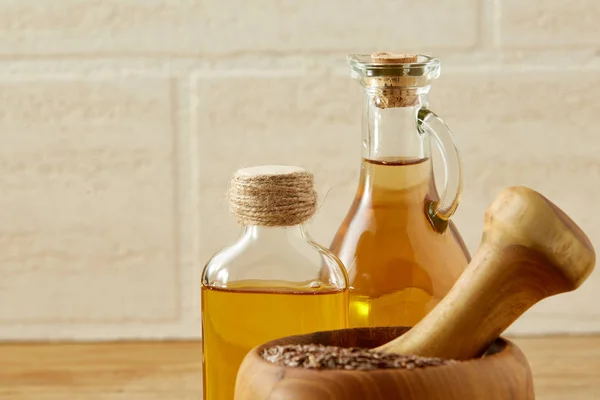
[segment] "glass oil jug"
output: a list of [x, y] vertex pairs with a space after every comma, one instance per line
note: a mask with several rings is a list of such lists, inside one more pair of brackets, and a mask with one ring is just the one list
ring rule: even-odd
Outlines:
[[[444, 122], [428, 108], [426, 99], [431, 82], [440, 75], [440, 64], [437, 59], [423, 55], [401, 55], [386, 53], [377, 53], [370, 55], [349, 55], [348, 60], [352, 74], [362, 85], [364, 94], [362, 167], [355, 198], [330, 247], [346, 266], [350, 280], [349, 327], [399, 326], [412, 326], [428, 313], [450, 289], [470, 260], [470, 256], [458, 231], [450, 219], [457, 207], [461, 193], [461, 168], [457, 150], [450, 132]], [[440, 148], [445, 168], [445, 189], [438, 194], [434, 180], [430, 146], [433, 142]]]
[[207, 262], [201, 279], [204, 400], [233, 400], [237, 371], [244, 357], [255, 346], [280, 337], [317, 331], [347, 328], [348, 305], [347, 276], [343, 264], [329, 250], [313, 241], [304, 224], [315, 214], [317, 201], [313, 174], [297, 166], [259, 166], [241, 169], [232, 176], [228, 194], [230, 209], [242, 227], [240, 236], [235, 242], [223, 248]]

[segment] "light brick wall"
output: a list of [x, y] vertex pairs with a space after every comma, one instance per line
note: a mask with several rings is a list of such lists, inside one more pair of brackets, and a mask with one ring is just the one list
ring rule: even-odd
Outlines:
[[[302, 165], [316, 172], [323, 206], [310, 227], [315, 238], [327, 244], [351, 200], [356, 183], [360, 150], [360, 90], [349, 77], [344, 58], [347, 53], [408, 50], [434, 54], [443, 60], [442, 76], [432, 90], [432, 105], [453, 129], [462, 154], [465, 171], [465, 193], [456, 221], [472, 251], [479, 242], [484, 208], [501, 188], [515, 184], [529, 185], [550, 197], [581, 225], [600, 249], [600, 214], [594, 210], [600, 197], [600, 138], [596, 127], [600, 112], [599, 3], [595, 0], [558, 1], [474, 0], [401, 2], [331, 1], [103, 0], [0, 0], [0, 321], [0, 339], [67, 338], [73, 339], [199, 337], [199, 278], [202, 265], [213, 252], [236, 237], [237, 228], [227, 211], [224, 194], [229, 174], [239, 167], [265, 163], [288, 163]], [[596, 306], [600, 277], [595, 273], [579, 291], [540, 303], [510, 329], [514, 332], [600, 331], [600, 312]]]

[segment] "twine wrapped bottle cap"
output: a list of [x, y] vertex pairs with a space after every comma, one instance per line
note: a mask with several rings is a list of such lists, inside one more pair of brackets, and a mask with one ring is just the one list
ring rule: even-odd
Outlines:
[[317, 208], [317, 193], [314, 186], [313, 174], [297, 166], [267, 165], [240, 169], [231, 178], [228, 193], [230, 210], [241, 225], [282, 226], [292, 226], [305, 222], [313, 216]]

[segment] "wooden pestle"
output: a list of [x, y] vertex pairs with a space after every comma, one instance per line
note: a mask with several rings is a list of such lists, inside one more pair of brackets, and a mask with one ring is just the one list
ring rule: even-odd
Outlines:
[[512, 187], [503, 191], [488, 208], [485, 215], [483, 237], [480, 246], [469, 265], [450, 291], [430, 313], [405, 334], [375, 349], [384, 352], [438, 357], [465, 360], [480, 356], [496, 338], [522, 314], [540, 300], [553, 295], [574, 290], [589, 276], [595, 266], [595, 253], [590, 241], [577, 225], [558, 208], [539, 193], [524, 187]]

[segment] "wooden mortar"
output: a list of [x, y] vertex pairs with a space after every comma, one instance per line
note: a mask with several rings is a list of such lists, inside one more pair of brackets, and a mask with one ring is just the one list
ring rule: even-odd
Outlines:
[[[539, 193], [524, 187], [512, 187], [502, 191], [486, 211], [483, 239], [472, 261], [451, 290], [427, 316], [411, 329], [397, 327], [356, 329], [315, 333], [279, 339], [256, 347], [248, 353], [239, 370], [235, 393], [235, 400], [393, 400], [463, 400], [472, 399], [501, 400], [505, 399], [526, 400], [534, 399], [531, 371], [525, 358], [517, 346], [498, 336], [523, 313], [538, 301], [553, 295], [574, 290], [588, 277], [595, 265], [595, 253], [589, 240], [577, 225], [557, 207]], [[385, 369], [368, 371], [316, 370], [280, 366], [266, 362], [260, 355], [262, 350], [273, 345], [294, 343], [365, 347], [387, 352], [449, 358], [464, 361], [447, 365], [417, 369]]]

